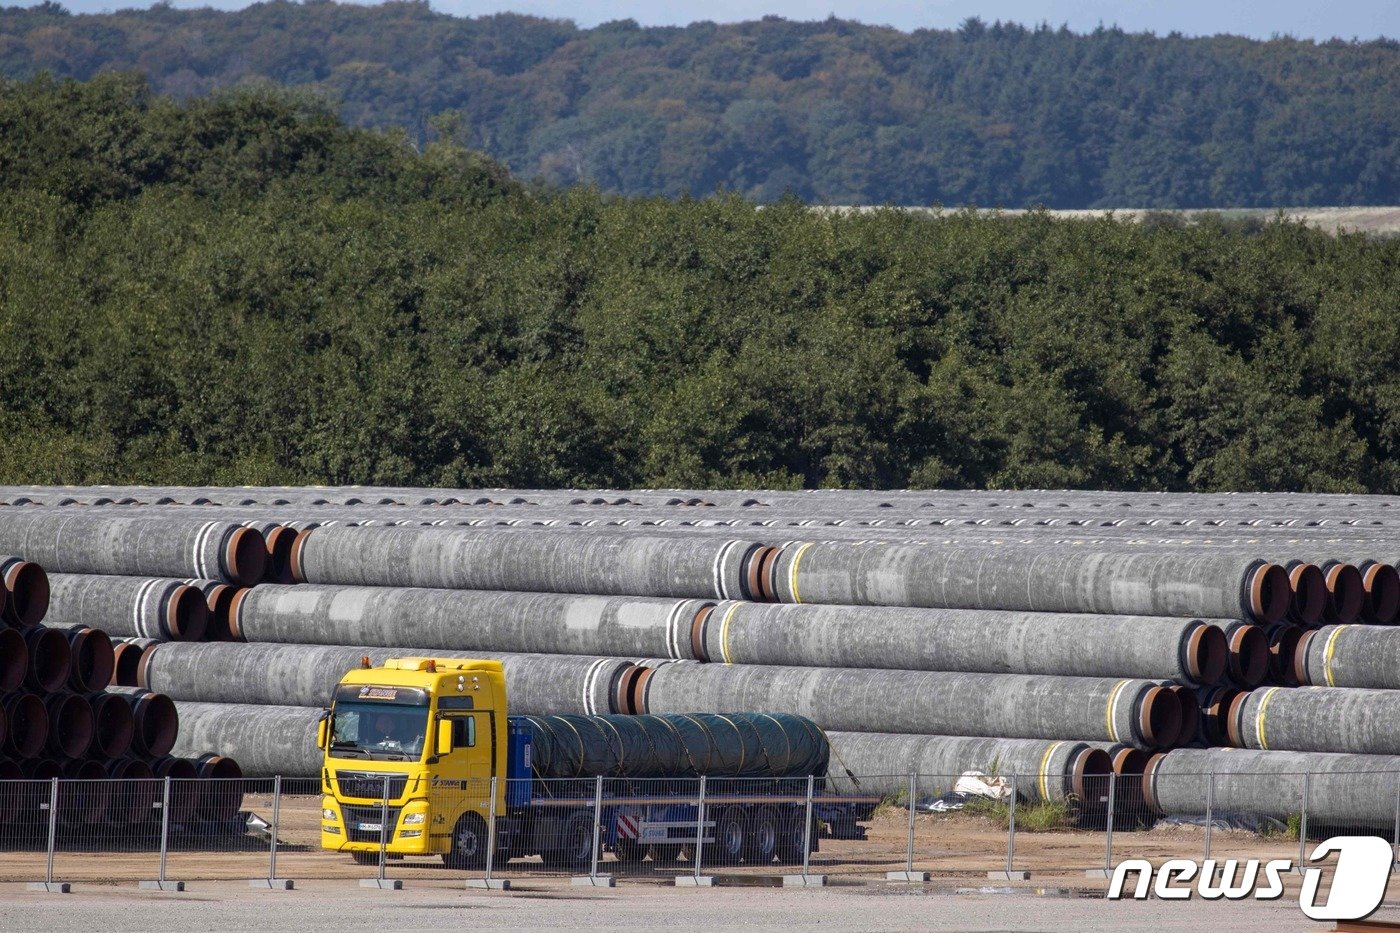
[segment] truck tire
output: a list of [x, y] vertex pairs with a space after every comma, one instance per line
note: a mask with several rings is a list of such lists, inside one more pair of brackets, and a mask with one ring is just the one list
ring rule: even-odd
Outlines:
[[560, 837], [560, 848], [542, 853], [545, 863], [550, 867], [574, 871], [586, 870], [591, 867], [593, 838], [593, 821], [591, 813], [579, 812], [569, 817], [565, 822]]
[[483, 819], [476, 813], [470, 812], [463, 815], [454, 827], [450, 841], [450, 851], [442, 855], [444, 866], [452, 870], [478, 870], [485, 867], [489, 837], [488, 829]]
[[[804, 857], [804, 818], [800, 813], [779, 821], [776, 851], [777, 859], [784, 864], [800, 864]], [[815, 828], [812, 833], [812, 839], [816, 838]]]
[[780, 821], [776, 810], [771, 807], [762, 807], [753, 813], [749, 823], [744, 856], [746, 862], [752, 865], [768, 865], [772, 863], [777, 854], [780, 831]]
[[743, 808], [736, 806], [729, 806], [720, 811], [715, 821], [714, 833], [715, 843], [714, 854], [707, 859], [718, 867], [728, 867], [737, 866], [744, 857], [749, 835], [746, 814]]

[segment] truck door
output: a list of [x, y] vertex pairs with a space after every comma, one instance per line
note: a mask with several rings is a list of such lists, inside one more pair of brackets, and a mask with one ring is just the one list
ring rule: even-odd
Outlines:
[[442, 760], [441, 775], [456, 792], [458, 803], [454, 810], [475, 810], [485, 816], [489, 805], [490, 778], [496, 775], [497, 750], [496, 745], [494, 711], [464, 711], [452, 710], [443, 712], [443, 718], [452, 724], [452, 752]]

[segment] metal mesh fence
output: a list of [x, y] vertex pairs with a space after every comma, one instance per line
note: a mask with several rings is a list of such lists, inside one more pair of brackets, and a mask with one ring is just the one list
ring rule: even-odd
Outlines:
[[1125, 859], [1292, 859], [1298, 864], [1318, 841], [1334, 835], [1371, 834], [1400, 845], [1400, 773], [1157, 775], [1150, 789], [1140, 774], [1085, 776], [1082, 795], [1058, 795], [1038, 776], [967, 774], [825, 778], [539, 779], [356, 777], [327, 797], [318, 779], [86, 779], [0, 781], [0, 880], [89, 882], [307, 878], [359, 879], [365, 883], [563, 877], [690, 883], [721, 876], [890, 877], [1081, 874], [1108, 870]]

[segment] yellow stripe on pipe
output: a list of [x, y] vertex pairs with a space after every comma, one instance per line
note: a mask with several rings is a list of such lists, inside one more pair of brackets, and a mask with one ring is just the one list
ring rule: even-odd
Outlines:
[[1048, 764], [1049, 760], [1057, 748], [1064, 744], [1063, 742], [1055, 742], [1048, 747], [1043, 756], [1040, 765], [1039, 783], [1042, 796], [1042, 801], [1049, 802], [1050, 798], [1048, 788]]
[[798, 585], [798, 568], [805, 553], [809, 548], [813, 546], [813, 542], [809, 542], [800, 546], [795, 555], [789, 572], [790, 589], [792, 593], [794, 603], [801, 603]]
[[1120, 741], [1117, 735], [1114, 720], [1114, 711], [1117, 698], [1119, 693], [1129, 681], [1125, 679], [1118, 682], [1112, 690], [1108, 699], [1106, 706], [1106, 726], [1108, 734], [1114, 742]]
[[1342, 625], [1337, 627], [1329, 637], [1325, 647], [1324, 660], [1324, 673], [1327, 686], [1331, 687], [1335, 686], [1332, 669], [1332, 664], [1335, 646], [1338, 637], [1344, 629], [1351, 626]]
[[1269, 689], [1260, 703], [1259, 711], [1257, 715], [1257, 734], [1261, 749], [1268, 749], [1265, 726], [1267, 708], [1275, 693], [1281, 688], [1276, 686]]
[[733, 616], [743, 603], [736, 601], [726, 612], [721, 625], [721, 641], [722, 657], [725, 664], [732, 664], [729, 650], [728, 639], [730, 624]]

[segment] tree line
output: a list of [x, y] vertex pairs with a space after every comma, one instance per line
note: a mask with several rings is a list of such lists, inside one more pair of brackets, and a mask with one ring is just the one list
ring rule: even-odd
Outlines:
[[0, 84], [0, 483], [353, 483], [461, 486], [1076, 487], [1191, 490], [1282, 489], [1396, 492], [1400, 475], [1400, 239], [1324, 234], [1295, 223], [1150, 223], [943, 211], [819, 211], [790, 196], [765, 205], [732, 193], [699, 198], [621, 197], [592, 188], [521, 184], [492, 159], [443, 139], [419, 148], [401, 133], [350, 127], [326, 106], [292, 92], [248, 88], [175, 102], [132, 75], [102, 75], [84, 83], [45, 77]]
[[637, 195], [706, 195], [721, 189], [771, 203], [790, 193], [804, 200], [848, 204], [1190, 208], [1400, 204], [1400, 44], [1390, 40], [1361, 42], [1133, 34], [1109, 27], [1080, 35], [1063, 28], [968, 21], [958, 30], [901, 31], [833, 19], [805, 24], [772, 17], [755, 22], [644, 29], [626, 20], [583, 30], [568, 22], [513, 15], [461, 18], [433, 12], [425, 0], [368, 5], [273, 0], [237, 11], [153, 9], [73, 16], [56, 3], [0, 8], [0, 74], [20, 79], [45, 72], [84, 80], [105, 71], [142, 71], [158, 91], [184, 99], [261, 80], [328, 96], [351, 125], [401, 128], [419, 144], [438, 137], [490, 154], [521, 177]]

